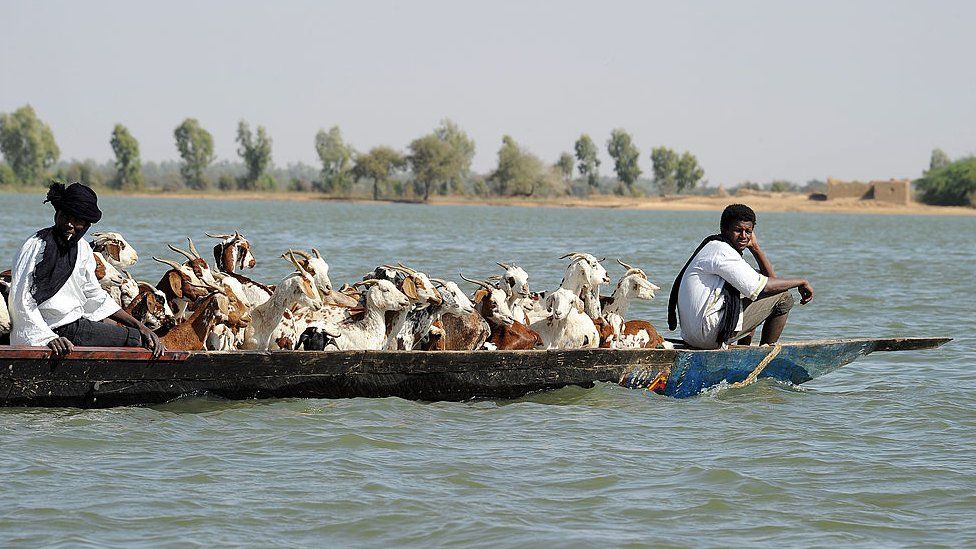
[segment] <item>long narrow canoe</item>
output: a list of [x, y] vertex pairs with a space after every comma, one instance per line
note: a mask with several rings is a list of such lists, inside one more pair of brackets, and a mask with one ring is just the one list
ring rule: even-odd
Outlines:
[[162, 403], [185, 396], [207, 394], [229, 399], [391, 397], [428, 401], [458, 401], [476, 398], [514, 398], [533, 392], [573, 385], [588, 387], [597, 382], [610, 382], [680, 398], [693, 396], [721, 383], [737, 386], [768, 377], [797, 385], [828, 373], [871, 352], [932, 349], [946, 343], [950, 338], [902, 338], [894, 339], [845, 339], [782, 343], [772, 347], [736, 346], [723, 350], [615, 350], [398, 352], [394, 351], [313, 352], [299, 351], [253, 352], [168, 352], [156, 361], [142, 348], [77, 348], [65, 358], [53, 360], [47, 348], [0, 346], [0, 406], [49, 406], [96, 407]]

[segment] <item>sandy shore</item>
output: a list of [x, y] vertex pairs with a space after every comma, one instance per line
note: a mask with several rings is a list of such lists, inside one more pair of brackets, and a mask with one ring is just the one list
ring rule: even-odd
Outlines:
[[[515, 198], [460, 196], [433, 196], [428, 205], [471, 205], [539, 207], [603, 208], [666, 211], [720, 211], [728, 204], [739, 202], [747, 204], [758, 211], [897, 215], [931, 215], [976, 216], [976, 208], [939, 206], [931, 206], [914, 202], [908, 205], [892, 204], [852, 198], [826, 201], [809, 200], [805, 193], [780, 193], [750, 192], [743, 195], [707, 196], [644, 197], [636, 198], [614, 196], [529, 198]], [[131, 193], [120, 193], [108, 190], [99, 190], [101, 195], [177, 199], [315, 201], [373, 202], [367, 198], [334, 198], [312, 193], [272, 192], [202, 192], [163, 193], [159, 192]]]

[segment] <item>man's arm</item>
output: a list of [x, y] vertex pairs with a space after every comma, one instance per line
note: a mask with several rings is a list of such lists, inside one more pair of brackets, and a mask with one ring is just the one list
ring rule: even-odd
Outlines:
[[142, 345], [153, 352], [153, 358], [159, 358], [165, 351], [165, 347], [157, 335], [153, 332], [140, 321], [132, 316], [123, 309], [120, 309], [108, 317], [120, 324], [138, 329], [142, 337]]
[[755, 232], [753, 232], [751, 243], [748, 248], [757, 261], [761, 274], [771, 278], [776, 276], [771, 263], [760, 246]]
[[798, 278], [785, 278], [769, 277], [765, 287], [759, 297], [765, 297], [778, 294], [796, 287], [801, 295], [801, 304], [805, 304], [809, 302], [813, 299], [814, 293], [812, 286], [806, 279]]

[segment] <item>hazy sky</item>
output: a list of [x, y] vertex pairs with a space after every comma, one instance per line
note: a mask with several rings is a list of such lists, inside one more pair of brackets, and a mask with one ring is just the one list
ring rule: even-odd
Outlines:
[[628, 129], [641, 151], [641, 169], [650, 173], [650, 148], [661, 145], [696, 153], [711, 183], [732, 185], [745, 180], [914, 177], [927, 165], [931, 148], [941, 147], [952, 157], [976, 153], [976, 1], [660, 2], [555, 1], [425, 2], [74, 2], [0, 0], [0, 112], [9, 112], [29, 102], [53, 129], [64, 158], [111, 159], [109, 139], [114, 123], [125, 123], [140, 142], [144, 160], [177, 159], [172, 130], [186, 117], [195, 117], [214, 135], [218, 158], [236, 160], [235, 130], [239, 118], [269, 129], [276, 165], [297, 161], [318, 165], [313, 144], [315, 131], [339, 124], [347, 141], [362, 151], [381, 144], [402, 148], [449, 116], [476, 140], [475, 171], [486, 172], [494, 166], [503, 133], [551, 163], [585, 131], [604, 149], [602, 173], [613, 173], [604, 145], [613, 127]]

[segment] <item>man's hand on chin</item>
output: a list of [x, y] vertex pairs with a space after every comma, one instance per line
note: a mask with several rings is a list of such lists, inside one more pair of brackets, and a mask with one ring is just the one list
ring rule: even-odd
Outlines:
[[48, 342], [47, 347], [53, 351], [53, 357], [57, 357], [59, 358], [65, 356], [73, 350], [73, 344], [65, 337], [58, 337]]

